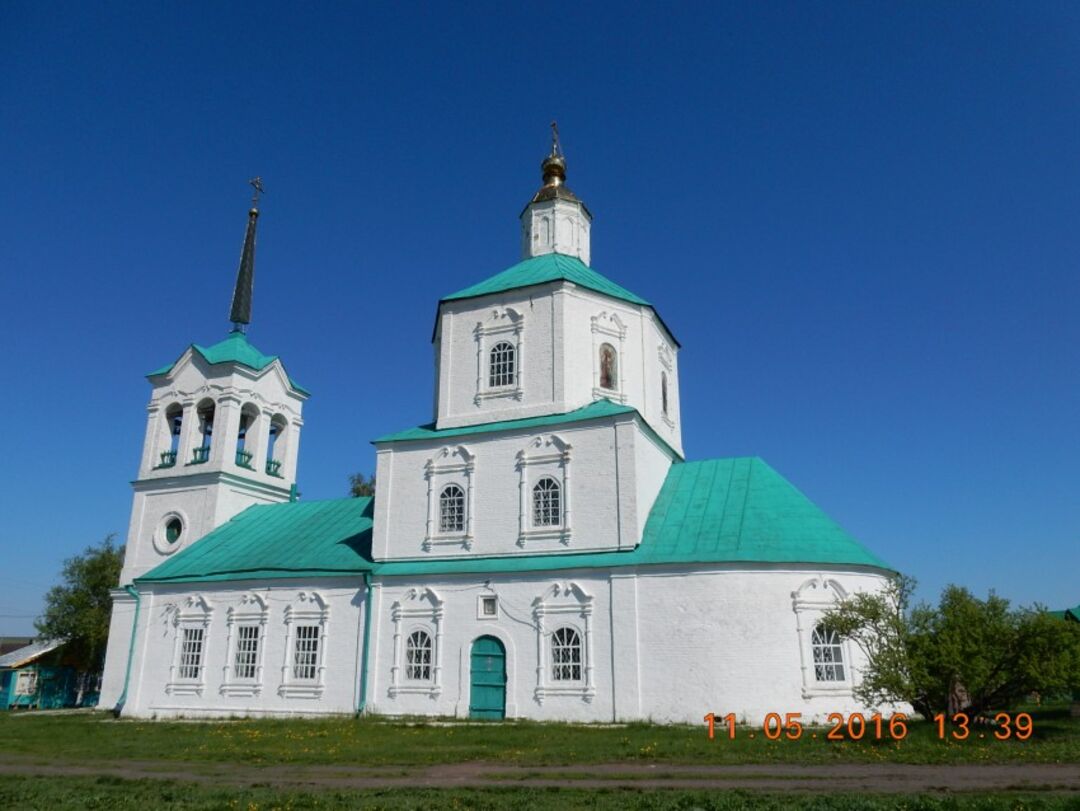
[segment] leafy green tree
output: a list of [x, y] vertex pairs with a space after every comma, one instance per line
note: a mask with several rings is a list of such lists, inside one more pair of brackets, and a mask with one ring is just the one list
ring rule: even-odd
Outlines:
[[375, 496], [376, 479], [374, 475], [367, 477], [362, 473], [354, 473], [349, 476], [350, 494], [353, 497]]
[[1080, 682], [1080, 624], [1062, 622], [1038, 607], [1011, 609], [1009, 601], [992, 593], [982, 601], [965, 589], [954, 585], [946, 586], [936, 607], [924, 604], [908, 609], [915, 581], [898, 577], [887, 591], [875, 594], [857, 593], [826, 614], [825, 623], [858, 646], [868, 662], [855, 696], [871, 706], [898, 700], [910, 703], [916, 711], [928, 718], [937, 713], [963, 712], [972, 715], [1010, 707], [1032, 693], [1061, 693]]
[[67, 640], [70, 652], [82, 663], [83, 670], [98, 671], [102, 666], [107, 643], [112, 606], [110, 591], [118, 585], [123, 561], [123, 549], [114, 545], [114, 535], [110, 534], [98, 546], [90, 546], [82, 554], [66, 559], [61, 572], [62, 584], [54, 586], [46, 593], [44, 613], [34, 622], [38, 633], [45, 638]]

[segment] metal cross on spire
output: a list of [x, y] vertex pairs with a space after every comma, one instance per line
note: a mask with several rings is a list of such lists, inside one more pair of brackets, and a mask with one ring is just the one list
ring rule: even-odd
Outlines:
[[562, 155], [561, 145], [560, 145], [557, 121], [553, 120], [550, 125], [552, 132], [552, 147], [551, 156], [554, 157]]
[[253, 188], [252, 207], [257, 208], [259, 194], [265, 193], [262, 184], [261, 177], [257, 176], [248, 182]]

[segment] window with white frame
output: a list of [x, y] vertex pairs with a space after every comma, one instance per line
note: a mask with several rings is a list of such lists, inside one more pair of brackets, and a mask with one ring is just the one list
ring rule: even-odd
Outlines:
[[533, 695], [540, 704], [551, 697], [575, 697], [586, 702], [591, 702], [596, 693], [593, 675], [592, 631], [593, 597], [585, 592], [575, 583], [554, 583], [532, 602], [537, 632], [537, 684]]
[[426, 552], [438, 545], [449, 545], [471, 549], [473, 536], [475, 457], [465, 446], [448, 446], [439, 450], [425, 465], [425, 477], [427, 482], [428, 506], [426, 530], [421, 549]]
[[660, 378], [661, 418], [670, 427], [674, 427], [669, 386], [669, 382], [674, 374], [675, 364], [675, 355], [671, 348], [662, 341], [657, 348], [659, 360], [662, 368]]
[[260, 642], [260, 627], [256, 625], [244, 625], [238, 627], [237, 643], [234, 660], [234, 671], [237, 678], [242, 679], [254, 679], [256, 675]]
[[533, 488], [533, 527], [556, 527], [561, 525], [561, 489], [558, 481], [549, 476], [543, 476]]
[[325, 690], [327, 637], [329, 614], [329, 605], [319, 593], [312, 591], [301, 591], [285, 610], [286, 640], [281, 682], [278, 691], [279, 695], [289, 698], [319, 698]]
[[295, 680], [302, 681], [311, 681], [316, 678], [319, 653], [320, 629], [318, 625], [298, 625], [295, 631], [292, 666], [292, 675]]
[[224, 695], [258, 695], [262, 688], [264, 665], [264, 631], [268, 621], [269, 609], [266, 600], [257, 593], [248, 593], [243, 595], [238, 603], [230, 607], [227, 612], [227, 649], [226, 660], [220, 692]]
[[477, 323], [474, 332], [477, 348], [477, 379], [474, 403], [478, 406], [487, 398], [510, 398], [520, 400], [522, 395], [523, 350], [524, 346], [523, 335], [524, 316], [512, 307], [491, 309], [486, 319]]
[[792, 595], [803, 683], [803, 697], [850, 695], [853, 687], [853, 676], [847, 644], [836, 631], [822, 621], [825, 614], [849, 595], [837, 580], [819, 574], [805, 581]]
[[627, 327], [617, 313], [610, 311], [604, 311], [591, 318], [591, 330], [593, 341], [593, 365], [594, 369], [592, 394], [594, 399], [604, 398], [618, 402], [625, 402], [626, 398], [619, 368], [619, 359], [624, 356]]
[[432, 660], [433, 646], [431, 636], [425, 631], [419, 630], [411, 633], [406, 641], [405, 662], [405, 678], [410, 681], [430, 681], [432, 676]]
[[179, 678], [185, 680], [198, 680], [202, 674], [203, 660], [203, 650], [205, 635], [204, 628], [183, 628], [180, 659], [178, 674]]
[[465, 528], [465, 491], [456, 484], [451, 484], [443, 489], [439, 497], [439, 532], [446, 534], [464, 532]]
[[581, 638], [577, 631], [570, 627], [562, 627], [553, 632], [550, 647], [551, 653], [552, 681], [564, 682], [568, 681], [577, 682], [582, 681], [582, 670], [583, 662]]
[[489, 355], [489, 388], [495, 388], [511, 386], [516, 382], [516, 354], [514, 346], [506, 341], [500, 341], [493, 346]]
[[516, 457], [520, 480], [519, 485], [520, 501], [518, 545], [523, 548], [535, 542], [552, 541], [568, 546], [571, 536], [571, 479], [570, 474], [571, 446], [558, 436], [553, 434], [535, 437]]
[[165, 609], [167, 616], [171, 615], [171, 623], [175, 629], [174, 648], [169, 678], [165, 686], [166, 693], [181, 695], [201, 695], [204, 689], [206, 669], [205, 662], [213, 608], [202, 595], [191, 595], [178, 605], [168, 605]]
[[388, 695], [392, 700], [400, 694], [421, 694], [436, 698], [442, 691], [443, 600], [430, 588], [409, 588], [391, 606], [391, 617], [394, 627], [394, 648]]
[[820, 624], [814, 628], [812, 635], [812, 650], [815, 678], [819, 682], [843, 682], [845, 679], [843, 651], [839, 635], [835, 630]]

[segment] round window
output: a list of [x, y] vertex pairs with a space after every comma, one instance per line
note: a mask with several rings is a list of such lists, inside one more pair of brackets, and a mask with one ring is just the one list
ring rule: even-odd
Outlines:
[[181, 521], [178, 517], [173, 517], [165, 524], [165, 537], [168, 543], [173, 544], [177, 542], [182, 534], [183, 526]]

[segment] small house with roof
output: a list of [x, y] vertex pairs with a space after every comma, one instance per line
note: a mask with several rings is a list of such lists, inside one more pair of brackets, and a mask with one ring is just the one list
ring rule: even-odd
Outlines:
[[63, 640], [37, 640], [0, 656], [0, 710], [11, 709], [55, 709], [74, 706], [78, 699], [79, 674], [75, 662], [66, 655]]
[[853, 695], [861, 663], [858, 652], [821, 621], [825, 611], [850, 594], [881, 590], [894, 572], [760, 458], [686, 459], [681, 416], [679, 343], [654, 304], [599, 273], [591, 264], [591, 212], [566, 184], [566, 162], [556, 142], [542, 165], [542, 185], [521, 214], [522, 261], [438, 301], [433, 333], [435, 399], [432, 422], [375, 437], [377, 489], [374, 497], [299, 502], [295, 487], [303, 406], [310, 394], [287, 373], [280, 357], [261, 353], [248, 340], [258, 207], [249, 216], [231, 314], [233, 332], [213, 347], [191, 345], [177, 360], [149, 374], [152, 390], [120, 589], [116, 590], [101, 702], [131, 716], [313, 715], [343, 713], [600, 721], [644, 719], [697, 723], [711, 710], [758, 722], [770, 711], [801, 712], [806, 720], [863, 709]]

